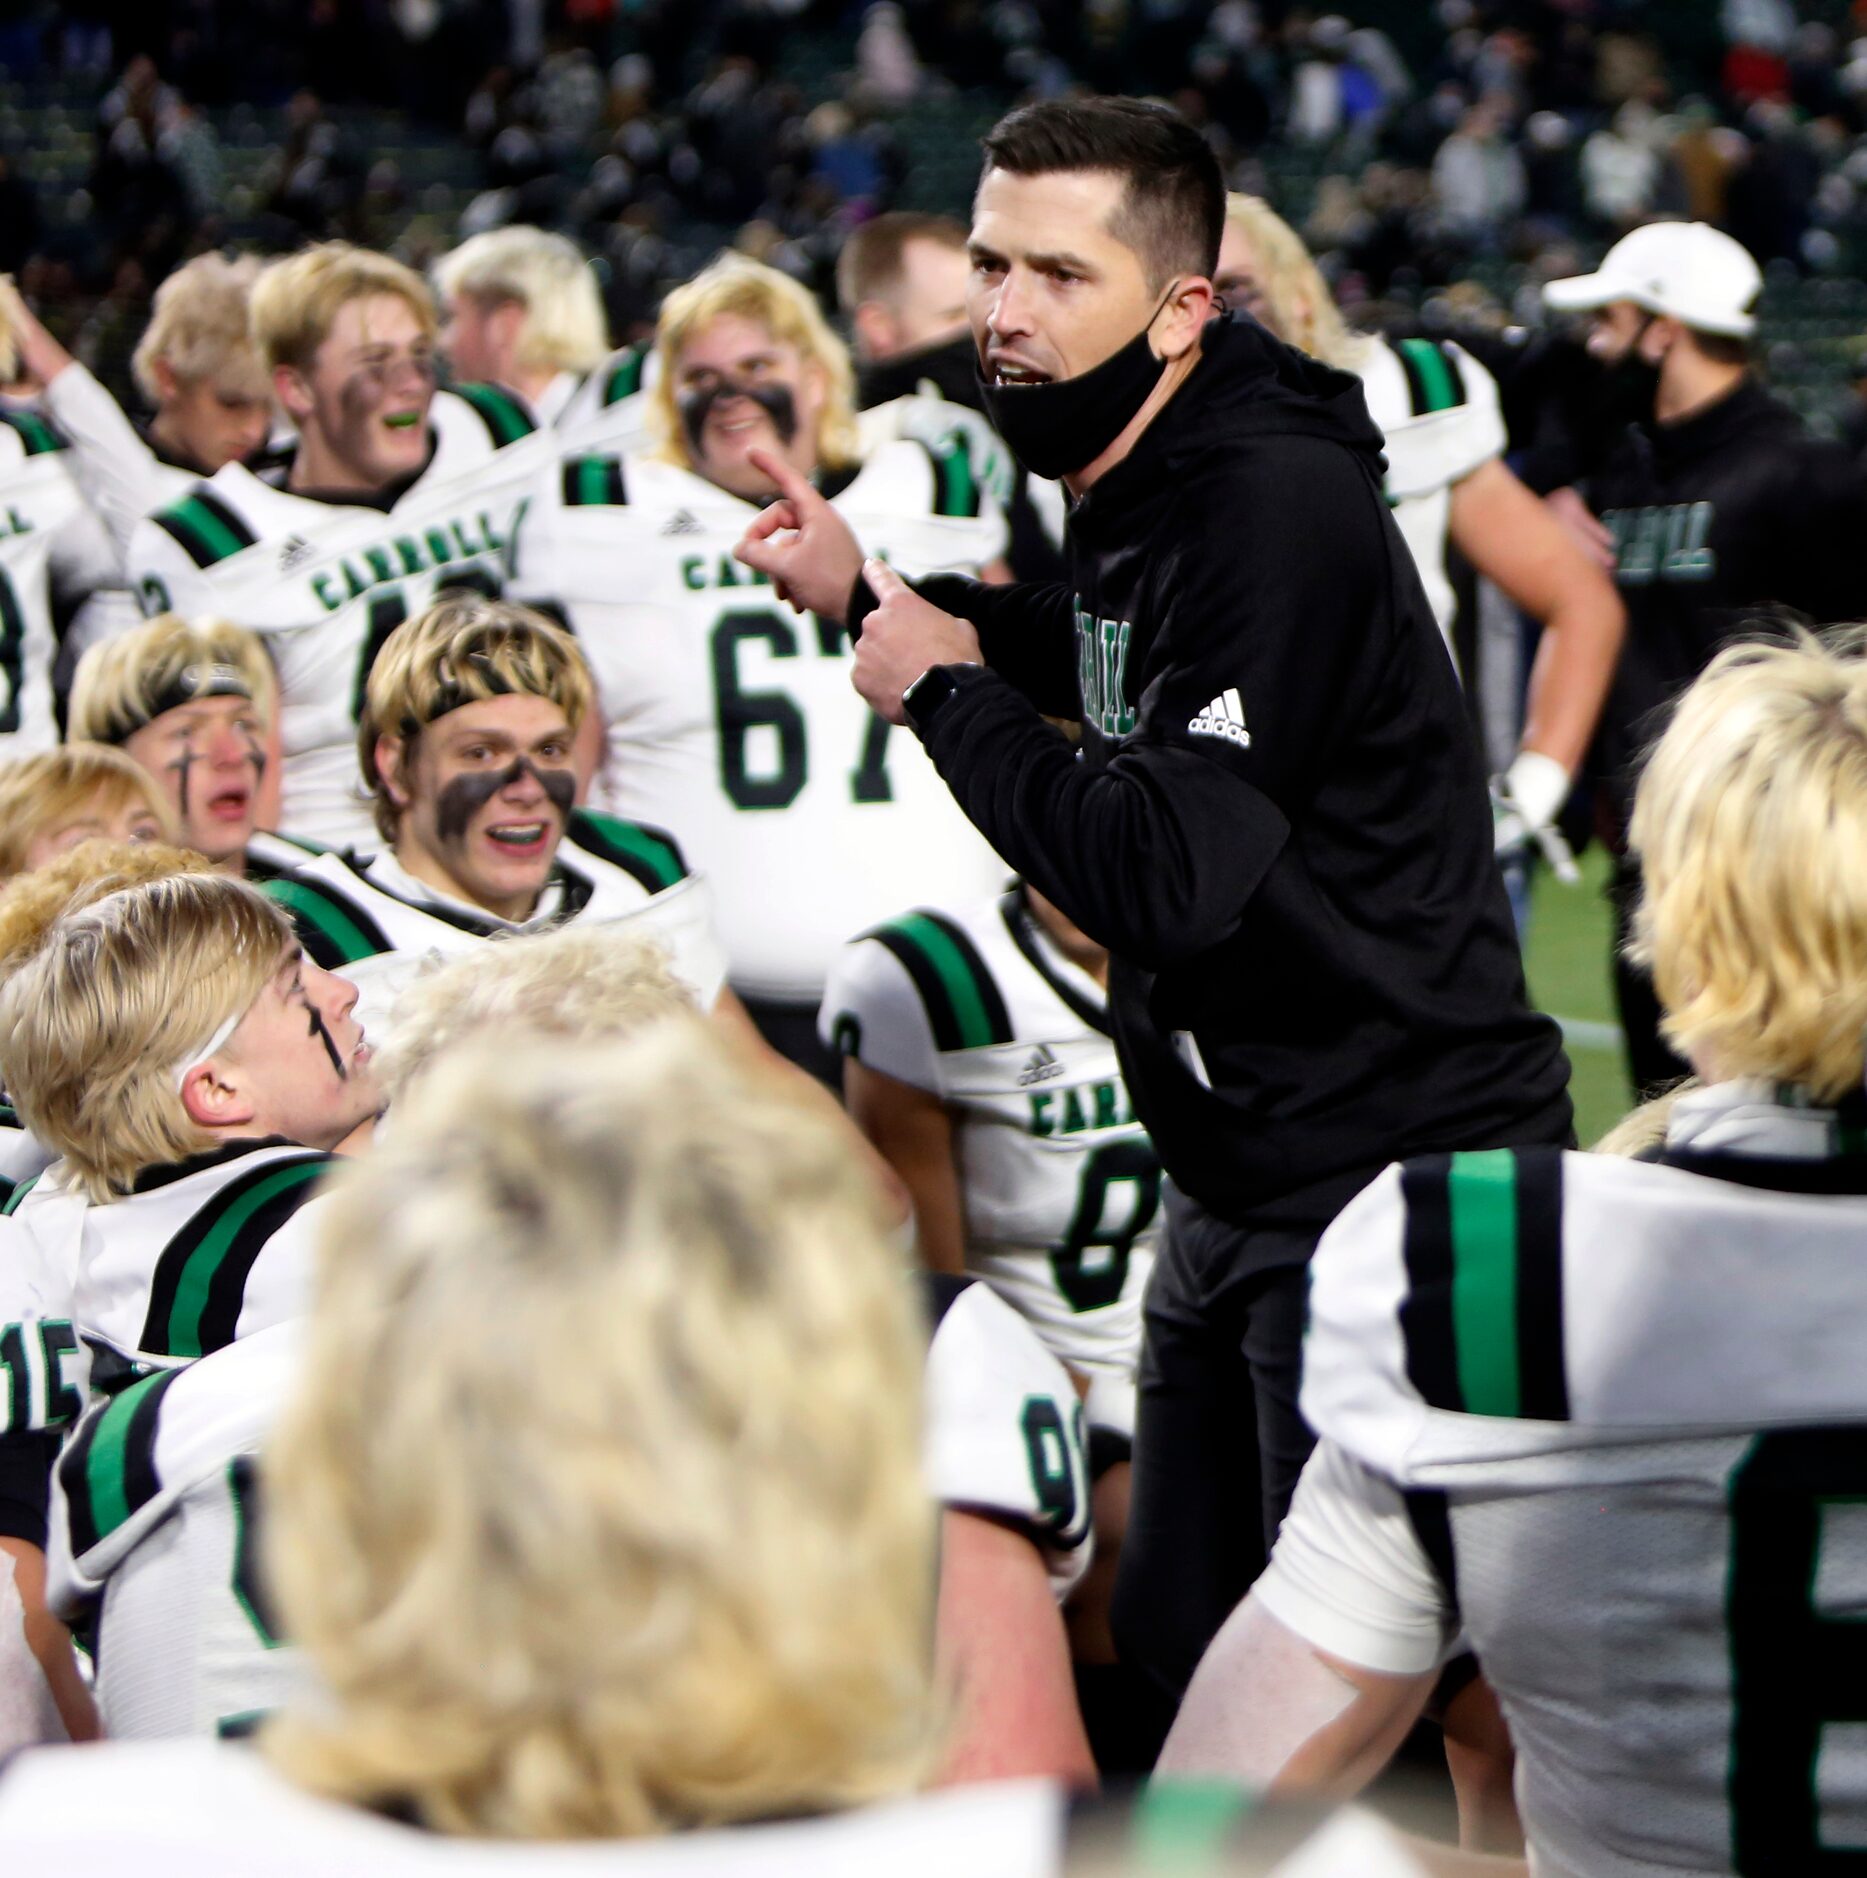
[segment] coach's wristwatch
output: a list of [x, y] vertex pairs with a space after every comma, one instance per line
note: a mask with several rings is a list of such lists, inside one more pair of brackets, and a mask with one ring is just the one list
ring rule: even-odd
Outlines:
[[959, 688], [958, 672], [982, 669], [978, 661], [962, 661], [952, 664], [931, 666], [902, 692], [902, 703], [905, 714], [917, 731], [924, 733], [929, 730], [938, 713]]

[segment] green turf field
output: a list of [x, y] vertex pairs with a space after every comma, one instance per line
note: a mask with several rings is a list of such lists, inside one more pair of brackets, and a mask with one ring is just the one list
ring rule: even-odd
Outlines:
[[1572, 1092], [1579, 1143], [1588, 1147], [1628, 1110], [1630, 1101], [1609, 973], [1610, 914], [1602, 892], [1609, 866], [1605, 852], [1597, 845], [1581, 859], [1582, 884], [1566, 888], [1543, 869], [1536, 877], [1532, 920], [1525, 953], [1532, 1001], [1564, 1022], [1573, 1074]]

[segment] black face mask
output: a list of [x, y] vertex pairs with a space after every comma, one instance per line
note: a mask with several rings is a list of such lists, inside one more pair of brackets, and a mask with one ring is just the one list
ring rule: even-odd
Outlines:
[[787, 386], [742, 384], [728, 378], [718, 378], [699, 390], [688, 392], [678, 397], [676, 402], [690, 450], [697, 460], [702, 454], [702, 431], [715, 404], [723, 398], [744, 397], [765, 411], [783, 444], [787, 446], [793, 441], [798, 427], [795, 400]]
[[1148, 338], [1153, 323], [1177, 286], [1177, 281], [1160, 301], [1139, 333], [1116, 353], [1093, 368], [1069, 378], [1036, 385], [1000, 385], [988, 379], [982, 365], [976, 365], [983, 409], [1000, 435], [1029, 474], [1053, 480], [1084, 468], [1102, 454], [1136, 415], [1167, 370], [1167, 362], [1152, 351]]
[[1628, 424], [1653, 419], [1662, 368], [1642, 357], [1638, 348], [1651, 322], [1650, 317], [1641, 327], [1625, 353], [1619, 359], [1603, 366], [1603, 412], [1608, 424], [1617, 429]]

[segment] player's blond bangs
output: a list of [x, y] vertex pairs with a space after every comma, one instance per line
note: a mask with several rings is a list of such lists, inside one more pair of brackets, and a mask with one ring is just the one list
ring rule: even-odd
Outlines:
[[389, 294], [403, 299], [432, 343], [439, 324], [431, 292], [418, 273], [389, 256], [342, 241], [328, 241], [267, 265], [252, 288], [250, 313], [252, 335], [269, 370], [283, 366], [306, 372], [343, 306], [356, 299]]
[[188, 1119], [174, 1075], [226, 1023], [251, 1007], [277, 970], [294, 938], [283, 912], [248, 884], [213, 874], [180, 873], [111, 892], [66, 911], [0, 983], [0, 1068], [10, 1100], [27, 1129], [68, 1162], [76, 1185], [100, 1204], [126, 1191], [141, 1170], [212, 1149], [218, 1139]]
[[917, 1473], [920, 1349], [905, 1264], [887, 1239], [875, 1192], [832, 1124], [759, 1081], [698, 1018], [622, 1043], [537, 1042], [512, 1031], [459, 1051], [418, 1086], [380, 1143], [332, 1191], [301, 1380], [269, 1448], [267, 1561], [286, 1630], [304, 1646], [320, 1683], [318, 1705], [276, 1717], [261, 1742], [291, 1779], [337, 1800], [402, 1807], [442, 1832], [526, 1840], [625, 1837], [849, 1807], [912, 1788], [931, 1759], [932, 1521]]
[[255, 344], [250, 324], [250, 298], [261, 268], [257, 257], [245, 256], [230, 260], [218, 254], [199, 255], [171, 273], [155, 292], [150, 319], [132, 356], [132, 372], [138, 388], [152, 404], [161, 402], [162, 390], [154, 371], [158, 361], [164, 362], [177, 379], [189, 384], [211, 380], [221, 391], [270, 400], [265, 365]]
[[184, 684], [190, 673], [205, 674], [215, 666], [230, 668], [246, 681], [258, 717], [269, 721], [277, 692], [272, 664], [257, 635], [223, 620], [194, 621], [167, 612], [91, 647], [81, 658], [73, 678], [68, 717], [70, 737], [119, 744], [159, 715], [158, 704]]
[[0, 975], [39, 948], [59, 918], [92, 900], [121, 889], [177, 874], [201, 874], [215, 871], [212, 863], [199, 853], [160, 842], [129, 843], [94, 836], [29, 873], [20, 875], [0, 889]]
[[476, 234], [436, 262], [432, 270], [437, 291], [448, 300], [464, 293], [485, 306], [515, 302], [526, 314], [516, 350], [516, 362], [521, 368], [589, 373], [609, 352], [607, 319], [594, 273], [578, 246], [566, 237], [532, 226], [515, 226]]
[[1817, 1100], [1833, 1100], [1861, 1086], [1867, 1015], [1867, 711], [1867, 658], [1860, 628], [1825, 642], [1802, 633], [1793, 644], [1744, 644], [1723, 651], [1685, 694], [1641, 775], [1630, 830], [1645, 882], [1629, 955], [1652, 969], [1668, 1041], [1702, 1071], [1721, 1078], [1755, 1076], [1805, 1085]]
[[372, 668], [356, 736], [360, 767], [380, 833], [392, 843], [401, 812], [390, 798], [376, 762], [377, 742], [385, 737], [408, 741], [438, 717], [466, 704], [512, 694], [542, 697], [558, 705], [574, 731], [592, 707], [595, 687], [576, 639], [541, 614], [517, 604], [456, 590], [398, 628], [386, 640]]
[[21, 872], [34, 840], [92, 805], [111, 815], [135, 806], [147, 809], [169, 837], [175, 832], [173, 811], [150, 776], [126, 754], [100, 743], [73, 742], [58, 748], [0, 764], [0, 880]]
[[833, 332], [808, 290], [782, 272], [729, 251], [665, 298], [658, 317], [656, 339], [657, 375], [649, 392], [648, 419], [657, 457], [689, 470], [695, 468], [675, 402], [676, 363], [685, 347], [717, 318], [734, 315], [762, 326], [774, 340], [795, 346], [805, 360], [817, 362], [826, 376], [826, 396], [816, 438], [818, 456], [824, 465], [838, 468], [858, 461], [860, 454], [853, 367], [846, 348]]
[[436, 1059], [474, 1037], [517, 1024], [536, 1034], [582, 1039], [630, 1036], [665, 1018], [695, 1014], [695, 994], [671, 972], [665, 948], [622, 927], [584, 921], [541, 934], [505, 936], [433, 964], [405, 987], [396, 1000], [393, 1026], [378, 1057], [378, 1073], [390, 1103], [397, 1101]]
[[1277, 336], [1311, 356], [1345, 371], [1359, 370], [1372, 342], [1351, 330], [1343, 318], [1328, 285], [1300, 236], [1261, 198], [1235, 193], [1226, 196], [1225, 219], [1250, 245], [1258, 287], [1268, 305]]

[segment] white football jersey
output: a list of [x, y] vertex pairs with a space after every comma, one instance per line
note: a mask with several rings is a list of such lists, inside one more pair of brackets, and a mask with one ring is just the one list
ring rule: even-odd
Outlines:
[[88, 1358], [81, 1348], [72, 1321], [75, 1240], [70, 1233], [34, 1231], [29, 1221], [0, 1215], [0, 1437], [61, 1431], [77, 1419], [84, 1406]]
[[555, 444], [514, 399], [484, 386], [436, 394], [430, 409], [435, 445], [429, 464], [388, 507], [323, 501], [276, 486], [243, 464], [230, 464], [139, 524], [130, 540], [129, 571], [147, 610], [221, 617], [261, 634], [278, 670], [284, 759], [282, 821], [287, 832], [330, 846], [373, 844], [374, 834], [357, 767], [356, 726], [371, 666], [384, 641], [405, 619], [419, 615], [448, 585], [498, 593], [515, 512]]
[[319, 964], [358, 985], [357, 1020], [381, 1036], [393, 1025], [396, 998], [429, 959], [462, 951], [504, 935], [545, 931], [578, 918], [620, 924], [665, 948], [670, 969], [692, 989], [702, 1009], [711, 1009], [725, 981], [725, 957], [713, 930], [708, 882], [687, 872], [680, 849], [664, 834], [605, 815], [576, 810], [559, 847], [554, 870], [529, 921], [512, 922], [438, 892], [403, 869], [392, 855], [324, 854], [260, 884], [291, 916], [305, 950]]
[[1078, 1583], [1093, 1557], [1090, 1491], [1083, 1434], [1083, 1410], [1065, 1370], [990, 1286], [945, 1274], [923, 1274], [923, 1292], [933, 1324], [925, 1383], [923, 1470], [929, 1494], [943, 1505], [1008, 1522], [1029, 1533], [1043, 1553], [1059, 1601]]
[[0, 1099], [0, 1206], [10, 1199], [15, 1191], [45, 1170], [54, 1157], [21, 1123], [11, 1105]]
[[81, 1342], [89, 1349], [92, 1394], [112, 1394], [127, 1378], [153, 1368], [172, 1368], [303, 1312], [317, 1222], [316, 1186], [335, 1161], [329, 1153], [280, 1141], [239, 1141], [185, 1162], [144, 1170], [129, 1195], [83, 1209], [71, 1314]]
[[44, 418], [25, 410], [0, 410], [0, 759], [48, 749], [60, 740], [54, 705], [54, 672], [60, 651], [53, 602], [70, 603], [118, 584], [115, 549], [81, 494], [66, 441]]
[[[1060, 953], [1018, 889], [946, 910], [926, 908], [890, 921], [845, 947], [831, 968], [819, 1020], [823, 1040], [869, 1067], [941, 1099], [951, 1116], [964, 1212], [967, 1263], [1029, 1320], [1046, 1346], [1067, 1364], [1124, 1385], [1130, 1399], [1141, 1333], [1141, 1300], [1160, 1230], [1160, 1163], [1129, 1101], [1111, 1037], [1104, 988]], [[1114, 1423], [1132, 1432], [1132, 1409]]]
[[1453, 342], [1417, 339], [1371, 341], [1357, 366], [1371, 418], [1382, 431], [1387, 462], [1386, 493], [1442, 633], [1449, 635], [1457, 603], [1445, 565], [1452, 487], [1487, 462], [1502, 455], [1507, 443], [1496, 383], [1486, 368]]
[[1500, 1696], [1518, 1752], [1517, 1793], [1537, 1872], [1603, 1878], [1843, 1869], [1867, 1840], [1867, 1659], [1867, 1381], [1858, 1328], [1867, 1317], [1867, 1162], [1860, 1116], [1784, 1104], [1767, 1084], [1726, 1084], [1682, 1099], [1658, 1165], [1537, 1148], [1430, 1157], [1387, 1171], [1326, 1233], [1313, 1264], [1301, 1407], [1322, 1440], [1258, 1592], [1271, 1612], [1319, 1647], [1394, 1673], [1430, 1669], [1462, 1630]]
[[631, 454], [650, 447], [647, 419], [647, 388], [653, 378], [653, 348], [630, 346], [619, 349], [576, 385], [551, 416], [540, 416], [556, 430], [560, 449], [569, 454], [594, 453]]
[[[1003, 867], [964, 816], [910, 730], [893, 730], [854, 693], [847, 633], [777, 602], [768, 583], [731, 554], [758, 509], [688, 471], [645, 458], [567, 457], [537, 488], [516, 538], [513, 591], [562, 607], [589, 658], [611, 731], [607, 797], [618, 814], [672, 830], [713, 883], [734, 987], [758, 998], [815, 1004], [840, 942], [922, 896], [966, 900], [1002, 879]], [[1005, 526], [994, 504], [973, 478], [962, 450], [939, 460], [915, 443], [881, 449], [832, 498], [866, 548], [911, 577], [949, 568], [970, 572], [1004, 552]]]
[[246, 1337], [185, 1366], [149, 1374], [95, 1405], [64, 1449], [55, 1475], [47, 1553], [48, 1603], [72, 1625], [91, 1625], [95, 1636], [96, 1691], [107, 1736], [123, 1740], [241, 1732], [303, 1685], [302, 1656], [281, 1641], [257, 1566], [261, 1499], [256, 1457], [296, 1368], [299, 1326], [289, 1321]]
[[1365, 1809], [1299, 1801], [1265, 1801], [1206, 1782], [1181, 1791], [1170, 1781], [1154, 1781], [1131, 1802], [1104, 1797], [1074, 1810], [1060, 1784], [1034, 1779], [967, 1784], [819, 1817], [682, 1833], [635, 1841], [526, 1843], [445, 1836], [312, 1796], [292, 1785], [246, 1743], [187, 1741], [37, 1749], [18, 1756], [0, 1774], [0, 1838], [23, 1872], [132, 1865], [140, 1878], [328, 1878], [336, 1872], [379, 1878], [796, 1878], [952, 1878], [1060, 1878], [1065, 1871], [1206, 1878], [1250, 1872], [1269, 1878], [1422, 1878], [1426, 1870], [1397, 1833]]

